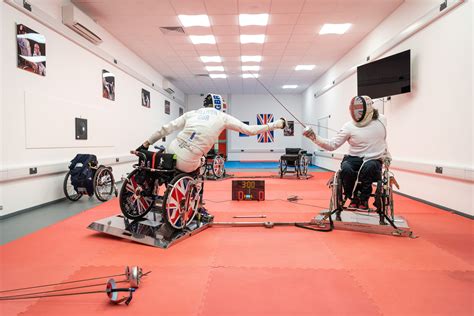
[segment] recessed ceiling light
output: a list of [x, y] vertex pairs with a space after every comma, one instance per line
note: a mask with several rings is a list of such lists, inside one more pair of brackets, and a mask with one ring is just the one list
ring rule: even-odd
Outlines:
[[200, 56], [201, 61], [205, 63], [216, 62], [222, 62], [222, 60], [220, 56]]
[[320, 35], [327, 34], [344, 34], [351, 26], [351, 24], [349, 23], [345, 23], [343, 24], [324, 24], [319, 33]]
[[303, 70], [313, 70], [315, 67], [315, 65], [297, 65], [295, 68], [296, 71]]
[[227, 78], [227, 75], [225, 74], [209, 74], [210, 78], [217, 79], [223, 78]]
[[294, 89], [298, 87], [297, 85], [283, 85], [282, 88], [285, 89]]
[[264, 43], [265, 39], [265, 35], [264, 34], [260, 34], [258, 35], [240, 35], [240, 41], [242, 44], [251, 43]]
[[224, 71], [224, 67], [222, 66], [206, 66], [206, 70], [209, 71]]
[[178, 17], [184, 27], [200, 26], [209, 27], [210, 23], [209, 19], [207, 15], [178, 15]]
[[249, 73], [245, 74], [242, 74], [242, 77], [245, 78], [258, 78], [259, 76], [259, 74], [254, 74]]
[[239, 17], [239, 22], [240, 26], [257, 25], [266, 26], [268, 23], [269, 14], [240, 14]]
[[189, 37], [191, 40], [193, 44], [215, 44], [216, 42], [215, 37], [212, 35], [190, 35]]
[[258, 71], [260, 70], [260, 66], [256, 65], [257, 66], [242, 66], [242, 71]]
[[262, 60], [262, 56], [256, 55], [254, 56], [241, 56], [241, 61], [244, 62], [260, 62]]

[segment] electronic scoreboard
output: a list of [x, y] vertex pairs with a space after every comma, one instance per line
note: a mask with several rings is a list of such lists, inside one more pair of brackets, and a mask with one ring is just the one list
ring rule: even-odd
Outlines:
[[232, 180], [232, 200], [244, 200], [265, 201], [265, 180]]

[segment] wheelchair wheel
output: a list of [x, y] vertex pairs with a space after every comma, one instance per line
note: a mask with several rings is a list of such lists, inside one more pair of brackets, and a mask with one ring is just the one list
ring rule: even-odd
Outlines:
[[117, 192], [115, 187], [115, 183], [112, 171], [110, 167], [100, 166], [97, 170], [93, 178], [94, 192], [97, 198], [101, 201], [106, 201], [110, 199], [114, 193], [117, 195]]
[[387, 182], [386, 188], [383, 193], [383, 205], [385, 214], [391, 219], [394, 220], [394, 208], [393, 193], [393, 189], [390, 183], [390, 179], [388, 179], [388, 184]]
[[330, 204], [329, 208], [331, 212], [332, 211], [336, 210], [342, 211], [343, 209], [344, 200], [343, 195], [342, 180], [340, 176], [340, 172], [338, 170], [334, 176], [332, 181], [330, 185], [332, 189], [331, 194]]
[[163, 215], [171, 226], [177, 229], [183, 229], [188, 224], [189, 224], [194, 217], [198, 209], [200, 202], [200, 193], [201, 188], [194, 184], [194, 179], [190, 176], [186, 174], [178, 174], [169, 184], [163, 198]]
[[139, 170], [133, 170], [124, 181], [119, 196], [119, 205], [124, 216], [130, 219], [136, 219], [141, 218], [147, 214], [152, 208], [154, 199], [152, 194], [153, 190], [154, 181], [147, 179], [143, 179], [144, 177]]
[[299, 160], [299, 169], [300, 175], [307, 176], [308, 169], [308, 165], [309, 163], [308, 159], [306, 155], [302, 155]]
[[284, 178], [283, 177], [287, 170], [288, 165], [286, 160], [280, 159], [280, 168], [279, 172], [280, 178]]
[[72, 201], [76, 201], [80, 199], [81, 198], [83, 194], [82, 193], [78, 193], [74, 188], [74, 187], [71, 182], [71, 176], [70, 171], [68, 171], [64, 179], [63, 186], [63, 191], [67, 199], [68, 199]]
[[211, 167], [214, 176], [217, 178], [221, 178], [223, 175], [225, 171], [224, 164], [224, 160], [221, 156], [217, 155], [213, 160], [212, 165], [212, 169]]

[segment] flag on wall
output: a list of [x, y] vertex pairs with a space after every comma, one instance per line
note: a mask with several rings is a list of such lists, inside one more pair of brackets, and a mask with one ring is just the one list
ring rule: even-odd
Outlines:
[[[257, 136], [257, 141], [260, 143], [266, 143], [273, 142], [274, 140], [274, 132], [272, 131], [267, 131], [263, 133], [262, 133]], [[265, 125], [269, 123], [273, 122], [273, 114], [257, 114], [257, 124], [260, 125]]]

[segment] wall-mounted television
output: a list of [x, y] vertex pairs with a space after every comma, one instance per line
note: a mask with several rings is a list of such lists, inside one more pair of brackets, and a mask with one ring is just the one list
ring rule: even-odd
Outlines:
[[409, 50], [369, 63], [357, 67], [358, 95], [366, 95], [372, 98], [379, 98], [411, 92], [411, 75], [410, 50]]

